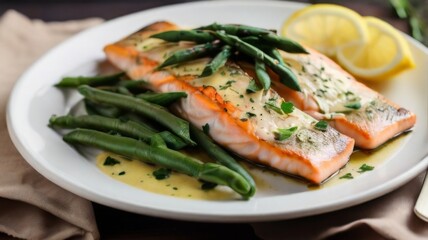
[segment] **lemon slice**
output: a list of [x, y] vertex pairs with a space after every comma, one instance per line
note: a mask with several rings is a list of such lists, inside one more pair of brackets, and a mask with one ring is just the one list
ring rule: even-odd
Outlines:
[[351, 45], [360, 45], [368, 41], [368, 31], [363, 19], [359, 14], [347, 8], [331, 4], [315, 4], [297, 11], [288, 18], [283, 25], [281, 31], [282, 35], [297, 41], [304, 45], [309, 46], [325, 54], [330, 57], [334, 57], [339, 48], [345, 47]]
[[346, 46], [340, 49], [337, 53], [337, 59], [341, 65], [353, 74], [361, 78], [368, 80], [379, 80], [386, 79], [398, 74], [407, 69], [414, 67], [414, 62], [408, 44], [402, 35], [389, 24], [379, 19], [372, 17], [365, 17], [364, 20], [367, 25], [369, 33], [369, 39], [367, 43], [363, 44], [358, 44], [351, 46]]

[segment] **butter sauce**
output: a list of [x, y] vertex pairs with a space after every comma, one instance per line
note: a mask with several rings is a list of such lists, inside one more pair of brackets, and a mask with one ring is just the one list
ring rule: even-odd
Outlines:
[[[172, 172], [168, 179], [158, 180], [153, 176], [153, 172], [159, 168], [158, 166], [150, 165], [137, 160], [129, 160], [111, 153], [103, 152], [97, 156], [96, 165], [105, 174], [121, 182], [146, 191], [159, 194], [188, 199], [211, 200], [226, 200], [241, 199], [240, 196], [228, 188], [223, 186], [219, 186], [210, 190], [202, 190], [200, 181], [181, 173]], [[318, 186], [310, 185], [305, 189], [316, 190], [334, 186], [351, 181], [366, 174], [370, 174], [370, 172], [359, 173], [360, 168], [364, 163], [374, 167], [373, 172], [396, 152], [396, 150], [405, 142], [406, 136], [405, 134], [390, 141], [375, 151], [369, 152], [357, 151], [352, 154], [349, 162], [340, 172], [325, 183]], [[245, 162], [243, 165], [247, 168], [254, 177], [258, 192], [264, 192], [264, 195], [274, 195], [287, 193], [286, 185], [292, 185], [291, 188], [296, 189], [296, 186], [304, 187], [300, 191], [304, 191], [306, 183], [299, 181], [276, 172], [254, 166]], [[105, 159], [110, 156], [121, 162], [112, 166], [104, 166]], [[203, 152], [193, 151], [188, 153], [199, 159], [206, 160], [207, 156]], [[348, 173], [352, 174], [353, 179], [340, 178]]]
[[[150, 165], [137, 160], [129, 160], [114, 154], [105, 152], [103, 152], [97, 156], [96, 163], [97, 167], [105, 174], [117, 180], [137, 188], [139, 188], [149, 192], [176, 197], [191, 199], [212, 200], [221, 200], [240, 199], [240, 196], [228, 188], [227, 187], [219, 186], [210, 190], [201, 190], [201, 182], [194, 178], [187, 175], [175, 172], [172, 172], [168, 178], [162, 180], [158, 180], [153, 176], [153, 172], [159, 168], [158, 166]], [[104, 165], [105, 159], [109, 156], [121, 162], [112, 166]]]

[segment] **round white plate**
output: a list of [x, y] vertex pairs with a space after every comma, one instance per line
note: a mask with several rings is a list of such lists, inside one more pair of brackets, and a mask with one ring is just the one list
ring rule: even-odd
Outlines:
[[8, 128], [13, 141], [21, 154], [35, 169], [51, 181], [68, 190], [89, 200], [113, 207], [138, 213], [169, 218], [193, 220], [234, 222], [275, 220], [292, 218], [336, 210], [361, 203], [382, 195], [406, 183], [427, 167], [428, 161], [426, 157], [428, 140], [427, 127], [427, 94], [428, 90], [427, 83], [428, 49], [408, 37], [416, 61], [417, 67], [382, 86], [382, 93], [394, 101], [416, 113], [418, 118], [414, 130], [407, 138], [400, 148], [373, 171], [366, 173], [360, 177], [335, 186], [309, 191], [304, 185], [289, 181], [274, 182], [276, 178], [269, 184], [276, 185], [276, 190], [260, 190], [250, 201], [210, 201], [181, 199], [147, 192], [119, 182], [101, 173], [95, 165], [93, 159], [86, 159], [71, 147], [62, 141], [61, 136], [47, 126], [49, 117], [53, 114], [66, 114], [77, 100], [76, 96], [52, 87], [64, 75], [89, 75], [97, 73], [97, 64], [105, 59], [102, 50], [104, 45], [118, 40], [146, 25], [159, 20], [169, 20], [183, 26], [198, 26], [214, 22], [233, 23], [244, 23], [271, 29], [280, 27], [282, 22], [294, 11], [305, 5], [295, 3], [267, 1], [253, 2], [210, 1], [174, 5], [136, 13], [113, 20], [79, 34], [55, 48], [34, 64], [18, 81], [11, 95], [7, 115]]

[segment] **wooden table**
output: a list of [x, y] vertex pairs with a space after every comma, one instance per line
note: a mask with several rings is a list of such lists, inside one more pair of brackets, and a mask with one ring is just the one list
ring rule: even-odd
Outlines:
[[[93, 205], [98, 225], [102, 239], [195, 239], [228, 239], [232, 237], [238, 239], [258, 239], [252, 228], [249, 224], [231, 224], [211, 223], [191, 222], [171, 220], [145, 216], [122, 211], [94, 203]], [[0, 15], [8, 9], [14, 9], [32, 18], [41, 19], [47, 21], [60, 21], [85, 18], [90, 17], [100, 17], [105, 19], [109, 19], [135, 12], [155, 7], [172, 4], [192, 1], [174, 0], [167, 0], [163, 1], [151, 0], [124, 0], [120, 1], [110, 0], [2, 0], [0, 3]], [[409, 32], [409, 28], [406, 22], [397, 18], [394, 11], [388, 4], [388, 0], [342, 0], [320, 1], [310, 1], [300, 0], [297, 2], [318, 3], [333, 3], [340, 4], [353, 9], [363, 15], [372, 15], [384, 19], [399, 29], [405, 32]]]

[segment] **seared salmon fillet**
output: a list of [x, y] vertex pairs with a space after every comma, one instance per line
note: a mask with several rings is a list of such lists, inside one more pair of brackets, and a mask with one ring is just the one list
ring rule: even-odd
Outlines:
[[416, 115], [392, 102], [377, 92], [371, 89], [359, 82], [334, 62], [325, 56], [315, 51], [309, 49], [309, 54], [290, 54], [282, 52], [283, 59], [291, 68], [298, 78], [300, 86], [302, 87], [302, 92], [297, 92], [283, 86], [279, 83], [275, 84], [274, 88], [285, 100], [293, 102], [295, 106], [317, 119], [326, 119], [330, 120], [330, 125], [342, 133], [354, 139], [356, 146], [365, 149], [374, 149], [393, 137], [414, 126], [416, 119]]
[[281, 111], [280, 107], [283, 100], [275, 90], [262, 90], [251, 93], [246, 92], [247, 87], [254, 79], [236, 64], [230, 61], [216, 73], [208, 77], [199, 77], [205, 65], [210, 59], [206, 58], [157, 70], [156, 67], [175, 51], [193, 45], [186, 42], [174, 43], [148, 38], [153, 34], [163, 31], [177, 29], [176, 25], [166, 22], [157, 22], [115, 43], [106, 46], [104, 50], [110, 62], [127, 73], [131, 79], [143, 79], [148, 82], [148, 87], [152, 90], [158, 92], [182, 91], [187, 93], [187, 97], [180, 100], [173, 107], [178, 114], [200, 128], [204, 126], [209, 126], [209, 134], [220, 145], [251, 161], [262, 164], [288, 174], [302, 177], [318, 185], [346, 164], [354, 146], [354, 140], [329, 127], [324, 130], [316, 130], [315, 125], [318, 121], [309, 115], [297, 109], [287, 114]]

